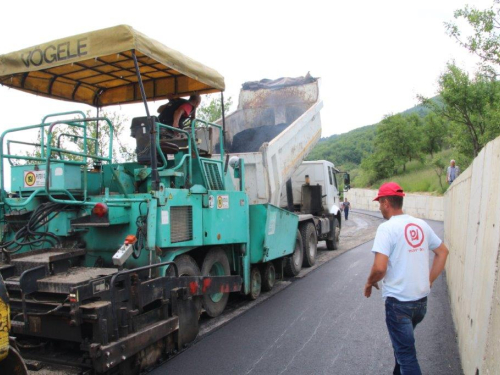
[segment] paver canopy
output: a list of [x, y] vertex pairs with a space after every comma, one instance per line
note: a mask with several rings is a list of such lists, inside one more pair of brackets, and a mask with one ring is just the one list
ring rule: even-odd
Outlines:
[[159, 99], [169, 99], [194, 93], [209, 93], [225, 90], [224, 78], [217, 72], [174, 50], [169, 48], [126, 25], [122, 25], [57, 40], [0, 56], [0, 84], [37, 95], [69, 101], [89, 104], [96, 107], [141, 102], [141, 95], [133, 59], [133, 51], [135, 51], [148, 100]]

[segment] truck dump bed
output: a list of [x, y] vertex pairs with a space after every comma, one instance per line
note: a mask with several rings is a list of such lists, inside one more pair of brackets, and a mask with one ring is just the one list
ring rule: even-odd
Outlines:
[[323, 105], [319, 95], [319, 80], [309, 76], [305, 78], [295, 79], [286, 78], [274, 81], [254, 82], [244, 84], [239, 97], [238, 109], [226, 117], [226, 147], [229, 153], [243, 159], [245, 163], [245, 188], [250, 204], [261, 204], [270, 203], [279, 207], [281, 191], [287, 181], [321, 137], [321, 126], [320, 111]]

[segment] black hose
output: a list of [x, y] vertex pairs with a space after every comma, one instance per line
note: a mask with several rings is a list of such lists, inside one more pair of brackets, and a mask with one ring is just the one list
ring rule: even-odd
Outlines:
[[36, 246], [40, 246], [44, 243], [48, 243], [53, 247], [62, 243], [59, 237], [52, 233], [47, 231], [37, 231], [55, 217], [54, 213], [59, 212], [66, 208], [66, 205], [52, 202], [48, 202], [40, 205], [33, 212], [29, 219], [27, 224], [17, 231], [12, 240], [0, 244], [3, 252], [11, 254], [19, 251], [22, 247], [30, 245]]
[[142, 249], [144, 248], [147, 240], [147, 219], [149, 211], [148, 209], [145, 215], [141, 215], [141, 205], [145, 202], [141, 202], [139, 206], [139, 215], [136, 220], [136, 224], [137, 228], [136, 235], [137, 240], [133, 247], [133, 251], [132, 255], [136, 260], [140, 257]]

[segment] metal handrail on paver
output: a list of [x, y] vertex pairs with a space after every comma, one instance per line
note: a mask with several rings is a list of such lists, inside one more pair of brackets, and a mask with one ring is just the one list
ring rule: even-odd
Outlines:
[[[44, 162], [46, 165], [46, 175], [45, 188], [37, 189], [31, 193], [27, 200], [21, 203], [8, 203], [14, 207], [21, 207], [27, 205], [34, 197], [43, 192], [48, 196], [50, 200], [57, 203], [87, 205], [96, 205], [92, 202], [87, 202], [87, 168], [83, 168], [84, 174], [84, 182], [83, 187], [84, 197], [83, 201], [78, 201], [70, 192], [65, 189], [50, 189], [50, 163], [55, 162], [72, 165], [88, 166], [88, 159], [99, 160], [112, 163], [112, 156], [113, 126], [110, 120], [106, 118], [86, 118], [83, 112], [78, 111], [68, 112], [48, 115], [44, 117], [41, 124], [32, 125], [18, 128], [15, 128], [4, 131], [0, 137], [0, 190], [4, 191], [4, 159], [8, 159], [12, 166], [11, 159], [18, 160], [25, 160], [35, 162]], [[93, 140], [97, 143], [97, 139], [93, 137], [87, 137], [87, 123], [91, 121], [105, 121], [110, 128], [110, 136], [108, 157], [104, 157], [97, 155], [98, 147], [94, 150], [95, 154], [89, 155], [87, 148], [87, 140]], [[83, 136], [76, 135], [76, 137], [83, 139], [83, 153], [61, 149], [60, 147], [52, 147], [52, 141], [54, 136], [53, 130], [56, 125], [65, 125], [83, 129]], [[7, 155], [3, 151], [4, 141], [7, 134], [23, 131], [33, 129], [40, 129], [40, 144], [17, 141], [11, 140], [7, 141]], [[30, 145], [40, 148], [40, 157], [30, 156], [12, 155], [10, 152], [10, 143]], [[62, 120], [49, 123], [45, 122], [47, 118], [77, 113], [83, 115], [83, 119]], [[69, 160], [64, 160], [61, 153], [83, 157], [83, 161]], [[63, 193], [68, 196], [70, 200], [57, 199], [53, 197], [52, 193]], [[52, 159], [52, 152], [58, 152], [61, 159]], [[47, 137], [47, 144], [45, 144], [45, 128], [49, 126]], [[58, 138], [58, 146], [60, 146], [60, 135]]]

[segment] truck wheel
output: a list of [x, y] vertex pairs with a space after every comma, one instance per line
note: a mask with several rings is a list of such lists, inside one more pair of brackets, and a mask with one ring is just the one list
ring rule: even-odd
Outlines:
[[250, 299], [255, 300], [258, 298], [261, 292], [262, 282], [261, 274], [258, 268], [254, 266], [251, 270], [250, 281], [250, 293], [249, 295]]
[[333, 221], [334, 239], [332, 240], [326, 240], [327, 249], [330, 250], [336, 250], [340, 247], [339, 246], [340, 226], [337, 218], [334, 218]]
[[[179, 276], [201, 276], [201, 272], [196, 262], [190, 255], [186, 254], [181, 255], [176, 257], [174, 261], [177, 266]], [[170, 265], [167, 271], [167, 276], [175, 277], [175, 272], [173, 267]]]
[[[228, 259], [225, 251], [219, 247], [215, 247], [208, 252], [203, 261], [201, 272], [203, 276], [230, 276], [230, 268]], [[213, 293], [203, 295], [203, 305], [207, 314], [211, 317], [216, 317], [222, 313], [226, 306], [229, 295], [228, 293]]]
[[291, 255], [286, 258], [284, 271], [286, 276], [293, 277], [298, 275], [302, 267], [303, 259], [303, 252], [302, 237], [300, 231], [297, 230], [296, 241], [294, 251]]
[[[176, 257], [174, 261], [178, 269], [178, 273], [180, 277], [185, 276], [201, 276], [201, 272], [196, 262], [190, 255], [186, 254], [181, 255]], [[193, 299], [197, 307], [200, 316], [202, 304], [202, 300], [201, 296], [195, 296]], [[175, 277], [175, 272], [173, 267], [169, 266], [167, 270], [167, 276]]]
[[274, 287], [276, 279], [276, 273], [274, 265], [272, 262], [267, 262], [264, 266], [261, 271], [262, 285], [262, 290], [266, 292], [271, 290]]
[[316, 261], [317, 249], [317, 235], [315, 226], [312, 222], [308, 222], [300, 226], [300, 230], [302, 237], [304, 253], [303, 262], [303, 266], [310, 267], [314, 265]]

